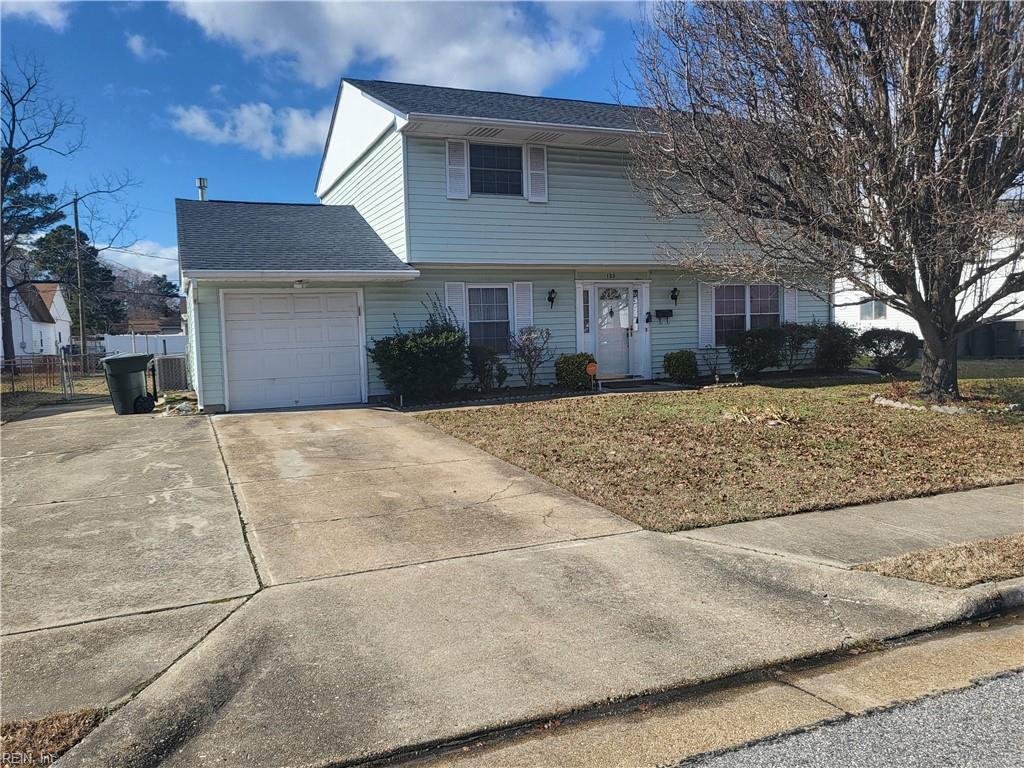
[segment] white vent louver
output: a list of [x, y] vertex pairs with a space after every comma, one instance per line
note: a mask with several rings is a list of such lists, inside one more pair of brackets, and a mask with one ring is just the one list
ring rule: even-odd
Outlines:
[[618, 142], [618, 136], [598, 136], [590, 139], [583, 143], [587, 146], [598, 147], [605, 147], [610, 146]]
[[529, 143], [547, 144], [555, 141], [563, 136], [562, 133], [551, 131], [538, 131], [528, 136], [525, 140]]
[[479, 138], [493, 138], [499, 135], [503, 132], [503, 129], [492, 127], [485, 127], [481, 126], [470, 129], [464, 135], [468, 137]]

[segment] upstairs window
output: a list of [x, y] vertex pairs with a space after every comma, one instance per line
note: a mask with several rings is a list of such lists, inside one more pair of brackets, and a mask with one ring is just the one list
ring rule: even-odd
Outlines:
[[470, 190], [472, 194], [485, 194], [519, 196], [523, 196], [523, 164], [522, 147], [484, 144], [470, 144]]

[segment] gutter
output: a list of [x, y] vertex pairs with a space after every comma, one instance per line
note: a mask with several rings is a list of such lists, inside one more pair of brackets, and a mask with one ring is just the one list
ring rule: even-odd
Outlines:
[[394, 270], [236, 270], [214, 269], [183, 269], [182, 275], [193, 280], [313, 280], [342, 282], [391, 281], [397, 282], [414, 280], [420, 276], [420, 272], [414, 269]]

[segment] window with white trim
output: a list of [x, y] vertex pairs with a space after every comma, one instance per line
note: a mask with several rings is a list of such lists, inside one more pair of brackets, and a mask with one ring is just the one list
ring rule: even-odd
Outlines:
[[868, 321], [886, 318], [886, 304], [878, 300], [870, 300], [860, 305], [860, 321]]
[[715, 342], [716, 346], [722, 346], [737, 338], [746, 330], [770, 327], [778, 327], [781, 323], [781, 287], [774, 284], [756, 284], [752, 285], [737, 284], [714, 286], [714, 308]]
[[523, 148], [519, 146], [482, 144], [470, 144], [470, 190], [472, 194], [485, 194], [519, 196], [523, 196]]
[[467, 285], [469, 338], [469, 344], [489, 347], [500, 355], [508, 352], [511, 332], [510, 290], [509, 286]]

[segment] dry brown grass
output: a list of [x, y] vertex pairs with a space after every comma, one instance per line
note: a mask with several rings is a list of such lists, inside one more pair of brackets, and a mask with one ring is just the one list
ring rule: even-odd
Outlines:
[[31, 720], [19, 720], [0, 723], [0, 751], [4, 756], [0, 765], [47, 765], [55, 761], [88, 734], [103, 719], [104, 711], [99, 709], [88, 709], [77, 712], [69, 713], [57, 713], [41, 719]]
[[828, 508], [951, 491], [1024, 480], [1024, 415], [946, 414], [873, 407], [868, 399], [880, 384], [803, 380], [762, 385], [683, 392], [614, 395], [421, 413], [418, 418], [542, 477], [567, 490], [654, 530], [670, 531]]
[[[4, 422], [15, 420], [34, 408], [41, 406], [64, 403], [60, 386], [40, 387], [33, 390], [11, 392], [6, 388], [7, 382], [4, 382], [4, 387], [0, 395], [0, 419]], [[75, 400], [89, 400], [109, 395], [104, 375], [101, 373], [89, 375], [75, 379]]]
[[1024, 534], [1015, 534], [998, 538], [959, 545], [917, 551], [854, 566], [859, 570], [870, 571], [886, 576], [956, 588], [963, 588], [984, 582], [1004, 580], [1024, 576]]

